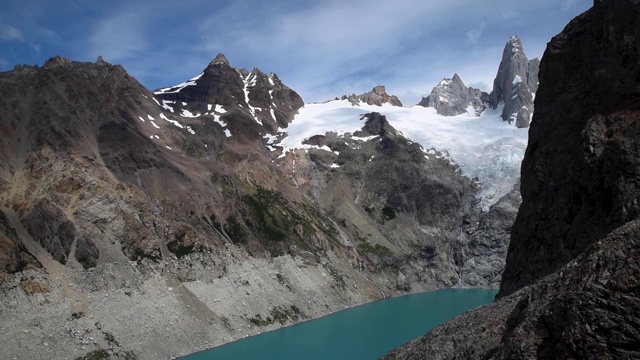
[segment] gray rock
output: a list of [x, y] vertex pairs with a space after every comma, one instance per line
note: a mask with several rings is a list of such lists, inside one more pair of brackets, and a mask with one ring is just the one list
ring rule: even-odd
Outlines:
[[91, 240], [80, 233], [72, 221], [70, 221], [60, 208], [50, 201], [46, 199], [41, 199], [34, 207], [22, 220], [25, 227], [34, 239], [58, 261], [64, 265], [67, 261], [73, 245], [75, 245], [75, 258], [82, 264], [84, 268], [95, 267], [99, 253], [95, 245]]
[[568, 359], [636, 359], [640, 357], [640, 330], [634, 321], [640, 314], [640, 296], [637, 274], [640, 256], [640, 223], [635, 221], [623, 226], [587, 250], [583, 255], [566, 265], [562, 270], [493, 303], [466, 313], [434, 329], [426, 335], [410, 342], [383, 357], [386, 360], [397, 359]]
[[[209, 112], [208, 105], [222, 105], [228, 113], [222, 117], [229, 116], [229, 128], [234, 135], [241, 133], [247, 137], [255, 139], [260, 137], [261, 132], [275, 133], [279, 127], [285, 128], [304, 104], [302, 99], [298, 94], [283, 83], [276, 74], [266, 74], [256, 67], [251, 71], [231, 67], [226, 57], [222, 54], [218, 54], [203, 71], [202, 75], [196, 80], [192, 86], [176, 86], [155, 90], [155, 96], [162, 100], [173, 102], [173, 108], [178, 114], [183, 110], [201, 114]], [[256, 120], [264, 124], [258, 129]], [[231, 114], [231, 109], [237, 110]]]
[[515, 126], [519, 128], [525, 128], [529, 126], [530, 120], [533, 113], [533, 106], [535, 94], [538, 88], [538, 71], [539, 63], [538, 59], [528, 60], [523, 50], [522, 43], [520, 39], [516, 36], [512, 36], [505, 46], [502, 57], [489, 99], [491, 106], [495, 109], [500, 104], [504, 104], [504, 108], [501, 115], [504, 120], [510, 123], [515, 122]]
[[386, 92], [385, 86], [380, 85], [375, 87], [370, 91], [366, 93], [359, 95], [352, 94], [348, 96], [344, 95], [340, 98], [343, 100], [348, 99], [352, 104], [356, 105], [362, 102], [370, 105], [374, 105], [381, 106], [384, 104], [389, 104], [393, 106], [403, 107], [403, 106], [400, 100], [394, 95], [388, 95]]
[[474, 107], [476, 116], [478, 116], [485, 110], [485, 102], [488, 101], [488, 94], [472, 87], [466, 87], [457, 73], [451, 78], [445, 78], [436, 86], [433, 89], [428, 97], [423, 97], [418, 105], [426, 107], [431, 107], [435, 108], [438, 114], [449, 116], [453, 116], [466, 113], [469, 106]]
[[519, 186], [518, 183], [510, 192], [501, 198], [486, 212], [480, 215], [476, 229], [470, 229], [469, 241], [464, 252], [464, 264], [460, 270], [460, 285], [465, 287], [488, 288], [499, 288], [511, 234], [511, 229], [521, 201]]

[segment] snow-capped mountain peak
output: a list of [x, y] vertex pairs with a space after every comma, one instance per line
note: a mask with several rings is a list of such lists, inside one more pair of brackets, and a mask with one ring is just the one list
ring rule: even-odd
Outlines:
[[343, 95], [339, 100], [347, 100], [355, 106], [361, 103], [371, 105], [382, 106], [388, 104], [394, 106], [402, 107], [403, 106], [400, 100], [394, 95], [390, 95], [386, 93], [386, 89], [384, 85], [379, 85], [374, 87], [371, 91], [358, 95], [353, 94], [351, 95]]
[[472, 106], [478, 116], [484, 111], [485, 107], [484, 102], [488, 99], [487, 94], [477, 89], [471, 87], [467, 87], [456, 72], [452, 78], [445, 78], [438, 83], [433, 89], [430, 95], [422, 98], [418, 105], [425, 107], [430, 107], [435, 108], [438, 114], [449, 116], [453, 116], [466, 113], [469, 106]]
[[519, 177], [520, 165], [527, 142], [527, 132], [510, 125], [500, 119], [500, 110], [487, 109], [478, 118], [473, 107], [468, 107], [467, 112], [454, 116], [445, 116], [437, 113], [435, 109], [430, 107], [415, 106], [408, 108], [384, 104], [380, 106], [363, 103], [354, 104], [347, 98], [323, 103], [307, 104], [301, 109], [287, 129], [281, 129], [280, 137], [270, 137], [269, 144], [273, 150], [277, 148], [282, 151], [282, 156], [293, 149], [319, 147], [308, 140], [314, 136], [329, 133], [339, 136], [352, 135], [362, 127], [362, 114], [377, 112], [385, 115], [391, 125], [405, 137], [420, 144], [425, 150], [425, 156], [430, 156], [427, 149], [435, 149], [444, 154], [448, 154], [450, 160], [461, 167], [462, 173], [470, 178], [477, 178], [481, 187], [481, 203], [486, 208], [510, 191]]
[[[181, 84], [157, 90], [153, 93], [161, 100], [162, 104], [171, 103], [172, 107], [170, 111], [184, 114], [205, 115], [210, 114], [212, 108], [223, 108], [227, 110], [236, 109], [225, 116], [234, 116], [236, 124], [231, 121], [227, 121], [232, 132], [239, 132], [246, 133], [249, 138], [255, 138], [261, 134], [274, 132], [280, 127], [286, 127], [303, 103], [299, 95], [282, 83], [275, 74], [266, 74], [256, 67], [251, 71], [231, 67], [227, 58], [222, 54], [218, 54], [199, 75]], [[261, 128], [254, 129], [252, 123]], [[239, 127], [234, 131], [233, 126]]]
[[524, 52], [521, 40], [515, 35], [510, 37], [509, 41], [506, 43], [496, 77], [494, 81], [493, 90], [489, 96], [489, 100], [494, 110], [500, 104], [504, 104], [502, 118], [510, 123], [514, 122], [516, 127], [528, 127], [533, 113], [533, 102], [538, 86], [538, 77], [539, 59], [528, 60]]

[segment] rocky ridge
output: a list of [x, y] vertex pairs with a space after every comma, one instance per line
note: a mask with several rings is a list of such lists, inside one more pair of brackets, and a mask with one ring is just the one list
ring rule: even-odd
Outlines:
[[431, 107], [435, 108], [438, 114], [449, 116], [453, 116], [466, 113], [469, 106], [473, 106], [477, 117], [485, 110], [485, 103], [488, 102], [488, 94], [479, 90], [465, 85], [457, 73], [451, 78], [445, 78], [437, 85], [433, 89], [430, 95], [422, 98], [418, 105], [425, 107]]
[[[384, 85], [380, 85], [375, 87], [369, 92], [358, 95], [353, 94], [348, 96], [344, 94], [339, 100], [349, 100], [353, 105], [357, 105], [361, 103], [365, 103], [370, 105], [374, 105], [381, 106], [384, 104], [388, 104], [394, 106], [402, 107], [403, 106], [400, 100], [394, 95], [389, 95], [386, 93], [386, 89]], [[334, 99], [338, 101], [338, 98]]]
[[229, 124], [240, 124], [230, 131], [237, 132], [244, 128], [255, 128], [254, 122], [263, 129], [250, 131], [248, 133], [259, 132], [275, 133], [280, 128], [286, 128], [304, 102], [297, 93], [282, 83], [276, 74], [266, 74], [256, 67], [251, 71], [233, 68], [223, 54], [219, 54], [209, 64], [201, 74], [183, 83], [170, 87], [156, 90], [154, 94], [170, 112], [195, 117], [209, 113], [218, 105], [228, 112], [233, 108], [234, 121], [230, 121]]
[[474, 88], [465, 86], [461, 78], [456, 74], [451, 78], [445, 78], [433, 88], [429, 96], [423, 98], [417, 105], [435, 108], [438, 114], [449, 116], [453, 116], [465, 113], [470, 106], [474, 108], [477, 117], [488, 107], [495, 109], [500, 105], [504, 105], [501, 115], [504, 120], [510, 123], [514, 122], [515, 126], [519, 128], [528, 128], [533, 111], [533, 104], [538, 85], [538, 77], [539, 59], [528, 60], [524, 53], [521, 40], [516, 36], [512, 36], [505, 46], [500, 64], [493, 84], [493, 88], [490, 94]]
[[640, 230], [637, 187], [638, 135], [640, 115], [640, 28], [637, 20], [640, 13], [640, 1], [595, 1], [593, 7], [569, 23], [566, 28], [549, 43], [540, 65], [540, 84], [530, 134], [530, 142], [523, 162], [521, 186], [522, 202], [514, 225], [500, 291], [494, 303], [465, 314], [388, 354], [385, 359], [431, 358], [436, 359], [465, 358], [501, 359], [539, 358], [634, 359], [639, 357], [640, 334], [636, 320], [640, 311], [638, 238]]
[[533, 114], [533, 105], [536, 92], [538, 88], [538, 71], [540, 64], [537, 58], [528, 60], [524, 52], [521, 40], [516, 36], [512, 36], [505, 46], [501, 62], [493, 85], [493, 89], [489, 96], [489, 101], [494, 110], [500, 104], [505, 104], [502, 113], [502, 118], [510, 123], [514, 122], [516, 127], [521, 128], [528, 128]]

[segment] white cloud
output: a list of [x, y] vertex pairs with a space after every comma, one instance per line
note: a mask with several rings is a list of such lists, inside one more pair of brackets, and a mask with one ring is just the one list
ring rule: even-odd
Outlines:
[[579, 0], [564, 0], [562, 4], [562, 8], [565, 10], [567, 10], [575, 6], [578, 1]]
[[[107, 15], [95, 23], [85, 41], [85, 58], [93, 59], [100, 54], [108, 61], [122, 64], [146, 85], [153, 88], [177, 84], [199, 73], [219, 51], [226, 54], [232, 66], [250, 68], [257, 66], [267, 72], [275, 72], [307, 101], [321, 101], [345, 94], [369, 91], [375, 85], [386, 85], [389, 93], [397, 92], [407, 104], [419, 102], [419, 95], [428, 94], [438, 81], [457, 72], [465, 82], [491, 84], [505, 43], [510, 35], [518, 34], [523, 40], [528, 55], [538, 56], [554, 30], [548, 25], [553, 17], [532, 16], [559, 6], [558, 1], [528, 2], [497, 0], [484, 4], [471, 0], [457, 0], [445, 2], [426, 2], [422, 0], [400, 0], [393, 2], [385, 0], [318, 0], [311, 2], [276, 0], [269, 2], [248, 0], [213, 4], [209, 3], [153, 6], [128, 5], [107, 10]], [[533, 30], [540, 32], [532, 43], [530, 34]]]
[[22, 32], [18, 29], [10, 25], [6, 24], [0, 23], [0, 40], [6, 41], [10, 41], [15, 40], [24, 42], [26, 41], [24, 36]]
[[91, 58], [103, 55], [106, 60], [112, 62], [118, 62], [134, 56], [142, 56], [148, 46], [148, 42], [145, 37], [146, 16], [134, 11], [124, 11], [112, 16], [103, 19], [95, 25], [94, 31], [88, 40], [89, 44], [87, 56]]
[[470, 30], [466, 33], [466, 36], [465, 43], [470, 44], [476, 44], [484, 32], [487, 26], [486, 22], [481, 22], [478, 27], [475, 28]]
[[[233, 66], [251, 67], [260, 66], [263, 70], [276, 72], [308, 101], [326, 100], [319, 97], [336, 89], [331, 97], [352, 91], [368, 91], [371, 85], [381, 84], [398, 71], [398, 58], [424, 54], [432, 51], [438, 42], [447, 42], [452, 46], [451, 37], [461, 35], [457, 33], [444, 34], [440, 28], [452, 28], [451, 19], [460, 17], [460, 8], [474, 2], [470, 0], [450, 2], [427, 3], [421, 0], [401, 0], [395, 3], [384, 0], [358, 0], [354, 1], [324, 0], [308, 5], [289, 8], [258, 8], [237, 4], [219, 10], [202, 24], [199, 30], [202, 34], [207, 55], [213, 57], [218, 52], [225, 53]], [[422, 66], [427, 66], [426, 62], [432, 55], [422, 56]], [[365, 79], [355, 79], [363, 74]], [[239, 64], [238, 59], [245, 62]]]

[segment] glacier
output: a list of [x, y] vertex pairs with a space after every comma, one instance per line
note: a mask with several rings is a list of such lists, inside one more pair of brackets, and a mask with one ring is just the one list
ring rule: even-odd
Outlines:
[[527, 145], [528, 135], [527, 129], [519, 129], [500, 118], [502, 107], [494, 109], [488, 108], [477, 117], [473, 107], [469, 107], [466, 113], [455, 116], [445, 116], [437, 114], [435, 108], [426, 108], [421, 106], [401, 107], [384, 104], [380, 106], [361, 103], [355, 106], [347, 100], [334, 100], [323, 103], [305, 104], [286, 129], [279, 129], [285, 136], [278, 142], [273, 141], [270, 145], [283, 147], [283, 154], [294, 149], [306, 149], [314, 146], [301, 143], [312, 136], [332, 131], [338, 134], [352, 133], [360, 129], [364, 123], [362, 115], [372, 112], [378, 112], [386, 116], [389, 123], [409, 139], [418, 143], [425, 149], [435, 149], [448, 154], [451, 161], [459, 166], [463, 175], [477, 180], [481, 188], [479, 199], [481, 206], [486, 210], [501, 197], [510, 191], [519, 179], [521, 162]]

